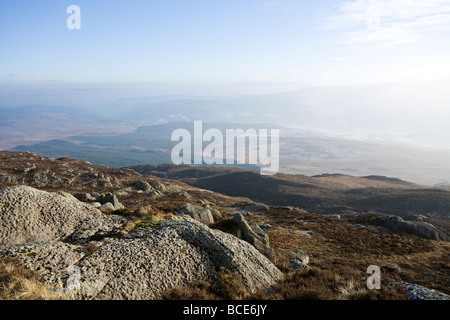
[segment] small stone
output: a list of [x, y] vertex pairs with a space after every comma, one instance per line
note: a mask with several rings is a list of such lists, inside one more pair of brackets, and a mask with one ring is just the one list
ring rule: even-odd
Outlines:
[[298, 260], [294, 259], [289, 261], [290, 266], [295, 270], [304, 269], [309, 269], [311, 268], [307, 265]]
[[115, 211], [114, 205], [112, 203], [108, 202], [104, 204], [99, 207], [99, 210], [104, 213], [109, 214]]
[[307, 253], [306, 253], [302, 250], [298, 250], [294, 253], [294, 257], [296, 261], [297, 260], [306, 265], [309, 263], [309, 257]]

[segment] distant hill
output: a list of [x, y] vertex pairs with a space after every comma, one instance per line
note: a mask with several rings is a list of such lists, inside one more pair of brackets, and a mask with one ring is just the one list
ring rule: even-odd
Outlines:
[[338, 174], [326, 174], [315, 176], [280, 174], [273, 176], [261, 176], [259, 172], [241, 169], [166, 165], [140, 165], [130, 167], [139, 173], [153, 175], [164, 178], [175, 179], [197, 187], [210, 190], [231, 196], [242, 196], [269, 204], [281, 206], [296, 206], [311, 212], [322, 213], [376, 212], [401, 216], [406, 216], [410, 214], [421, 214], [432, 217], [450, 218], [450, 192], [443, 189], [418, 185], [395, 178], [380, 176], [372, 176], [360, 177]]

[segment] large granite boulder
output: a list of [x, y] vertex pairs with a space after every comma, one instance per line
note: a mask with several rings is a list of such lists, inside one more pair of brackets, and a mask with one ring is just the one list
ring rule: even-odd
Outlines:
[[66, 239], [77, 240], [86, 239], [95, 235], [107, 234], [120, 228], [127, 220], [123, 217], [112, 215], [105, 215], [91, 205], [81, 202], [71, 195], [63, 192], [51, 193], [39, 190], [26, 186], [14, 186], [0, 190], [0, 245], [19, 244], [30, 242], [59, 240]]

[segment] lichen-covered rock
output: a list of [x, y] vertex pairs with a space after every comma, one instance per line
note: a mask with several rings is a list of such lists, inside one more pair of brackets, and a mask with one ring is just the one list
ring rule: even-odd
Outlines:
[[105, 215], [89, 204], [81, 202], [71, 195], [63, 192], [51, 193], [39, 190], [26, 186], [15, 186], [0, 190], [0, 245], [19, 244], [33, 242], [59, 240], [68, 238], [74, 240], [86, 239], [95, 235], [108, 233], [114, 231], [126, 222], [125, 218], [112, 215]]
[[0, 257], [12, 257], [23, 261], [25, 267], [38, 272], [43, 278], [45, 283], [53, 286], [56, 288], [62, 286], [67, 276], [67, 269], [78, 262], [85, 256], [82, 246], [69, 244], [57, 241], [50, 241], [48, 242], [41, 242], [13, 245], [0, 247]]
[[164, 291], [170, 287], [185, 285], [194, 280], [203, 279], [209, 280], [221, 266], [241, 275], [245, 284], [250, 291], [264, 289], [273, 284], [283, 275], [272, 263], [249, 244], [229, 234], [216, 230], [211, 229], [187, 216], [183, 216], [184, 221], [171, 221], [151, 223], [144, 227], [139, 227], [125, 239], [112, 240], [101, 247], [98, 251], [82, 260], [78, 265], [81, 270], [82, 277], [81, 286], [81, 295], [85, 298], [99, 297], [107, 299], [159, 299]]
[[54, 287], [66, 290], [73, 282], [67, 271], [74, 267], [78, 272], [77, 290], [70, 293], [75, 299], [105, 299], [112, 300], [133, 299], [137, 300], [150, 299], [160, 299], [164, 291], [171, 287], [186, 285], [195, 280], [211, 280], [221, 266], [241, 275], [245, 286], [251, 291], [266, 289], [282, 277], [281, 271], [251, 245], [229, 234], [212, 229], [188, 216], [182, 216], [183, 221], [166, 221], [150, 223], [140, 226], [122, 238], [107, 239], [98, 244], [97, 250], [88, 254], [83, 252], [82, 247], [58, 242], [33, 243], [0, 247], [0, 256], [14, 256], [24, 261], [24, 265], [31, 265], [33, 269], [43, 274]]

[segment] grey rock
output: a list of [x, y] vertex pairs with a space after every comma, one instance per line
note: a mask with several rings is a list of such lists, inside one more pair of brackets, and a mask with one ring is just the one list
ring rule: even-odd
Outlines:
[[251, 201], [240, 201], [242, 202], [237, 202], [232, 205], [232, 207], [239, 207], [252, 205], [254, 203]]
[[302, 269], [308, 269], [311, 268], [307, 265], [298, 260], [294, 259], [289, 261], [290, 266], [295, 270]]
[[293, 254], [293, 258], [298, 261], [306, 265], [308, 265], [310, 259], [308, 254], [306, 253], [302, 250], [298, 250]]
[[83, 202], [88, 202], [97, 201], [97, 198], [93, 196], [89, 193], [81, 193], [77, 194], [72, 195], [77, 199]]
[[381, 219], [385, 221], [387, 227], [391, 228], [393, 232], [405, 233], [415, 235], [423, 238], [435, 240], [439, 240], [448, 241], [448, 236], [443, 232], [437, 229], [436, 227], [429, 223], [421, 221], [406, 221], [401, 218], [397, 216], [388, 216]]
[[36, 169], [36, 165], [34, 164], [27, 163], [25, 167], [19, 170], [19, 172], [23, 173], [27, 173], [31, 171], [32, 170]]
[[255, 226], [251, 226], [251, 227], [253, 231], [260, 239], [262, 243], [268, 246], [269, 244], [269, 236], [258, 226], [260, 225], [253, 225]]
[[243, 210], [248, 211], [264, 212], [268, 212], [269, 211], [269, 207], [267, 205], [260, 203], [256, 204], [254, 204], [244, 207]]
[[0, 183], [10, 183], [15, 182], [15, 178], [9, 176], [5, 174], [0, 172]]
[[272, 232], [273, 230], [273, 228], [271, 224], [267, 223], [261, 223], [263, 224], [259, 224], [259, 227], [265, 232]]
[[244, 240], [251, 244], [262, 253], [268, 256], [273, 256], [276, 254], [273, 250], [269, 245], [269, 237], [261, 228], [257, 227], [251, 228], [242, 215], [243, 214], [238, 213], [233, 216], [231, 220], [235, 224], [237, 228], [234, 234], [239, 238]]
[[98, 208], [97, 209], [101, 207], [103, 205], [99, 202], [92, 202], [90, 203], [94, 208]]
[[144, 181], [138, 181], [133, 185], [137, 190], [141, 190], [145, 192], [149, 192], [153, 190], [154, 188], [148, 182]]
[[102, 213], [109, 214], [114, 212], [115, 210], [115, 208], [113, 204], [109, 202], [106, 203], [102, 205], [98, 208]]
[[214, 220], [218, 219], [223, 218], [223, 217], [222, 213], [218, 210], [213, 208], [210, 208], [208, 204], [207, 208], [211, 211], [212, 217], [213, 215]]
[[182, 192], [178, 193], [178, 195], [187, 199], [192, 199], [191, 195], [189, 193], [185, 192]]
[[39, 187], [44, 187], [47, 185], [49, 178], [48, 180], [48, 176], [49, 170], [37, 170], [39, 171], [35, 171], [33, 175], [33, 181], [31, 182], [32, 186]]
[[21, 260], [26, 267], [39, 273], [43, 278], [45, 283], [57, 287], [66, 276], [66, 269], [78, 262], [85, 256], [84, 251], [82, 246], [69, 244], [57, 241], [50, 241], [46, 242], [39, 242], [6, 246], [0, 247], [0, 257], [13, 257]]
[[177, 192], [177, 193], [181, 192], [181, 189], [171, 184], [163, 184], [159, 182], [155, 185], [157, 185], [157, 188], [163, 192]]
[[96, 201], [100, 202], [102, 197], [103, 196], [99, 193], [95, 192], [91, 192], [90, 195], [95, 198]]
[[108, 203], [110, 203], [112, 204], [114, 209], [113, 211], [123, 209], [124, 207], [119, 201], [117, 197], [117, 196], [112, 193], [107, 193], [102, 197], [100, 202], [104, 205]]
[[0, 190], [0, 245], [19, 244], [31, 242], [61, 240], [66, 238], [75, 239], [86, 239], [96, 234], [112, 232], [126, 223], [126, 218], [112, 215], [105, 215], [90, 205], [79, 201], [71, 195], [63, 192], [53, 193], [42, 191], [26, 186], [14, 186]]
[[277, 206], [276, 208], [285, 210], [292, 211], [294, 210], [294, 207], [290, 206]]
[[214, 219], [210, 209], [195, 205], [189, 204], [190, 203], [186, 203], [182, 205], [182, 209], [179, 212], [179, 214], [184, 214], [188, 215], [194, 219], [196, 220], [207, 224], [214, 223]]
[[132, 192], [131, 188], [128, 188], [124, 189], [118, 190], [113, 193], [116, 197], [121, 197], [128, 196], [130, 192]]
[[163, 292], [168, 288], [185, 285], [195, 280], [212, 280], [215, 273], [222, 267], [241, 275], [244, 284], [250, 292], [267, 289], [283, 277], [281, 271], [251, 245], [227, 233], [211, 229], [186, 215], [181, 215], [183, 221], [166, 221], [138, 228], [122, 239], [112, 239], [102, 242], [97, 250], [89, 255], [85, 254], [80, 246], [50, 242], [0, 248], [0, 256], [14, 255], [47, 277], [49, 283], [57, 287], [61, 283], [66, 288], [73, 283], [68, 280], [67, 270], [74, 265], [79, 271], [80, 279], [78, 289], [73, 294], [76, 299], [136, 300], [161, 299]]
[[398, 285], [402, 287], [409, 295], [412, 300], [450, 300], [450, 295], [444, 293], [439, 291], [415, 284], [403, 282], [395, 282], [394, 285]]
[[154, 190], [152, 191], [147, 195], [151, 198], [158, 198], [164, 195], [163, 194], [161, 191], [157, 190]]

